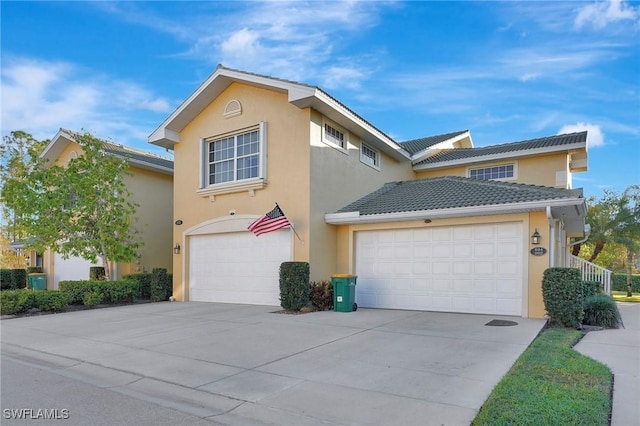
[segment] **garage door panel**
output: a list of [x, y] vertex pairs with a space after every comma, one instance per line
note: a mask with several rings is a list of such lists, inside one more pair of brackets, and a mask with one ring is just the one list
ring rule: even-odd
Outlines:
[[189, 240], [189, 272], [190, 300], [232, 303], [279, 305], [279, 268], [281, 263], [291, 260], [291, 239], [289, 229], [265, 234], [258, 237], [249, 232], [239, 232], [191, 236]]
[[358, 279], [356, 290], [356, 300], [362, 307], [371, 307], [517, 315], [522, 314], [522, 295], [524, 282], [523, 267], [523, 224], [519, 222], [490, 224], [379, 231], [361, 231], [356, 234], [356, 272]]

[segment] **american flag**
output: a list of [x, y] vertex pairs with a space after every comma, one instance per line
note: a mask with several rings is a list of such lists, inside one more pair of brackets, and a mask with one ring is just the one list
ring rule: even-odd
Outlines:
[[253, 232], [256, 236], [283, 228], [291, 225], [290, 223], [278, 205], [276, 204], [275, 208], [249, 225], [248, 229]]

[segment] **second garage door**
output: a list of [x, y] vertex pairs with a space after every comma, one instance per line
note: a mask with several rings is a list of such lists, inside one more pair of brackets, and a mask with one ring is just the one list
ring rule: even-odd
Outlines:
[[214, 302], [273, 305], [280, 305], [279, 294], [279, 267], [282, 262], [290, 261], [292, 256], [290, 230], [286, 229], [257, 236], [250, 232], [237, 232], [191, 236], [189, 244], [189, 268], [190, 300]]
[[509, 222], [490, 224], [356, 232], [356, 272], [357, 276], [356, 299], [359, 306], [366, 307], [509, 315], [522, 315], [523, 269], [523, 222]]

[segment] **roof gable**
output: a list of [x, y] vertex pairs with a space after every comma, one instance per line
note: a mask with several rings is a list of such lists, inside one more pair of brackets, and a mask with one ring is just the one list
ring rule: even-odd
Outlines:
[[430, 157], [424, 159], [414, 165], [416, 170], [484, 161], [505, 158], [510, 158], [555, 152], [564, 152], [572, 150], [587, 150], [587, 131], [574, 133], [552, 136], [522, 141], [489, 146], [482, 147], [446, 149]]
[[436, 145], [449, 141], [470, 132], [467, 130], [463, 130], [461, 131], [453, 132], [444, 134], [420, 138], [402, 142], [399, 142], [401, 146], [412, 155], [433, 147]]
[[287, 94], [288, 102], [300, 108], [312, 108], [367, 140], [396, 159], [410, 159], [409, 154], [394, 140], [326, 92], [316, 86], [228, 68], [219, 64], [215, 71], [149, 136], [148, 141], [153, 144], [172, 149], [175, 144], [180, 143], [180, 132], [215, 99], [234, 82], [250, 85]]
[[[104, 145], [104, 151], [118, 157], [126, 159], [131, 164], [146, 169], [173, 175], [173, 160], [147, 152], [107, 141], [101, 140]], [[67, 146], [71, 143], [75, 143], [75, 137], [80, 133], [65, 129], [60, 129], [51, 141], [43, 151], [41, 157], [47, 159], [51, 163], [58, 159]]]

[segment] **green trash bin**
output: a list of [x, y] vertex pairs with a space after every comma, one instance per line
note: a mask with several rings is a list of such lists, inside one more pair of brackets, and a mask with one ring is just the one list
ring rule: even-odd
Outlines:
[[357, 310], [357, 305], [355, 301], [355, 289], [357, 276], [349, 274], [333, 274], [331, 278], [333, 289], [333, 293], [334, 311], [339, 312], [351, 312]]
[[28, 288], [34, 290], [46, 290], [47, 275], [43, 273], [38, 273], [34, 274], [28, 274]]

